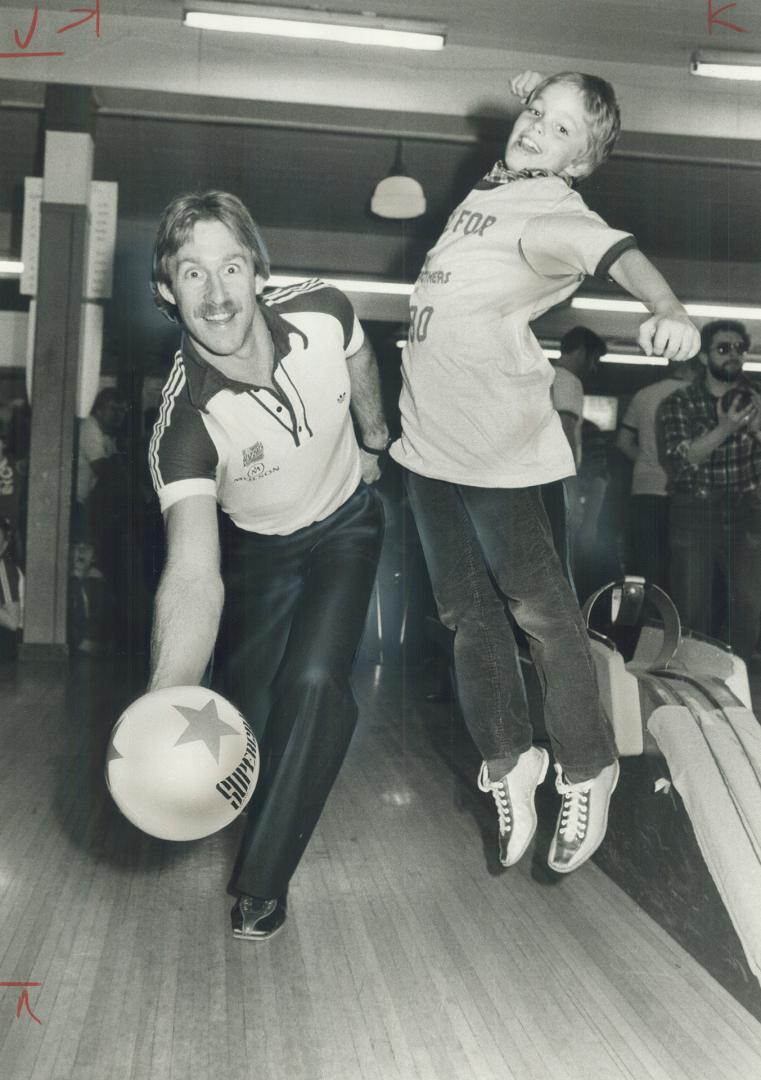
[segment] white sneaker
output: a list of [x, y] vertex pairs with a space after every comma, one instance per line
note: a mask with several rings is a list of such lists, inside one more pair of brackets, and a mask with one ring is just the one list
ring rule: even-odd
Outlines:
[[548, 858], [549, 866], [558, 873], [569, 873], [585, 862], [600, 846], [607, 830], [609, 801], [619, 778], [619, 763], [615, 761], [592, 780], [574, 784], [566, 781], [560, 765], [555, 765], [557, 791], [562, 795], [562, 802]]
[[499, 826], [499, 856], [501, 864], [506, 867], [515, 864], [525, 852], [533, 837], [537, 824], [537, 817], [534, 802], [536, 788], [542, 783], [547, 772], [549, 757], [546, 750], [532, 747], [521, 755], [513, 769], [498, 781], [490, 781], [486, 762], [482, 763], [477, 786], [484, 792], [490, 791], [497, 807]]

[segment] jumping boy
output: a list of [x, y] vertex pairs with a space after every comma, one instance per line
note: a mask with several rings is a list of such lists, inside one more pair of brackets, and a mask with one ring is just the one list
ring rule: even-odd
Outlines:
[[587, 207], [572, 185], [608, 158], [620, 129], [620, 114], [612, 87], [598, 77], [566, 72], [546, 79], [529, 71], [512, 80], [511, 90], [526, 103], [510, 134], [505, 155], [452, 214], [442, 235], [428, 255], [412, 295], [409, 339], [403, 356], [402, 435], [390, 452], [408, 471], [408, 487], [441, 619], [453, 631], [457, 691], [465, 721], [482, 757], [478, 786], [493, 795], [498, 811], [500, 861], [506, 866], [515, 864], [529, 846], [536, 827], [535, 792], [548, 770], [548, 752], [534, 746], [514, 637], [504, 604], [525, 633], [543, 692], [544, 713], [562, 801], [548, 862], [555, 871], [570, 872], [590, 857], [605, 836], [609, 801], [620, 772], [612, 730], [602, 710], [584, 622], [555, 550], [540, 493], [541, 485], [574, 474], [574, 460], [550, 395], [553, 370], [528, 324], [572, 294], [586, 275], [608, 276], [648, 306], [653, 315], [640, 327], [639, 342], [646, 353], [684, 361], [699, 349], [699, 336], [664, 278], [637, 249], [633, 236], [612, 229]]

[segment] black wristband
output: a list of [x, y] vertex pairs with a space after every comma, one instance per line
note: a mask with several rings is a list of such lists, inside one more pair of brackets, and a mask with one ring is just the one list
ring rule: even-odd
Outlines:
[[366, 446], [362, 441], [358, 444], [361, 450], [366, 453], [371, 455], [380, 457], [388, 451], [393, 442], [393, 438], [388, 438], [388, 439], [384, 446], [380, 448], [373, 448]]

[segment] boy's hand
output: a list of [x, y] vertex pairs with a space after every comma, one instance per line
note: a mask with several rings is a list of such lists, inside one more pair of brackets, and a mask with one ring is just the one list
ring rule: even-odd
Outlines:
[[527, 70], [515, 76], [510, 81], [510, 88], [512, 93], [525, 103], [535, 88], [544, 80], [544, 76], [534, 71]]
[[655, 314], [640, 326], [638, 338], [641, 347], [647, 356], [658, 355], [674, 361], [686, 361], [696, 354], [700, 347], [700, 335], [682, 307], [667, 313]]

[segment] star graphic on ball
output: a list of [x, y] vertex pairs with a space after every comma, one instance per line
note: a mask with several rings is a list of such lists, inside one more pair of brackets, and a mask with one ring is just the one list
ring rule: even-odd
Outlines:
[[107, 753], [106, 763], [109, 764], [113, 761], [119, 760], [123, 760], [123, 755], [117, 750], [115, 746], [112, 741], [109, 745]]
[[215, 699], [210, 699], [206, 705], [199, 709], [178, 705], [174, 706], [188, 722], [188, 726], [176, 742], [175, 746], [186, 743], [203, 741], [218, 764], [222, 736], [238, 733], [235, 728], [223, 721], [219, 716]]

